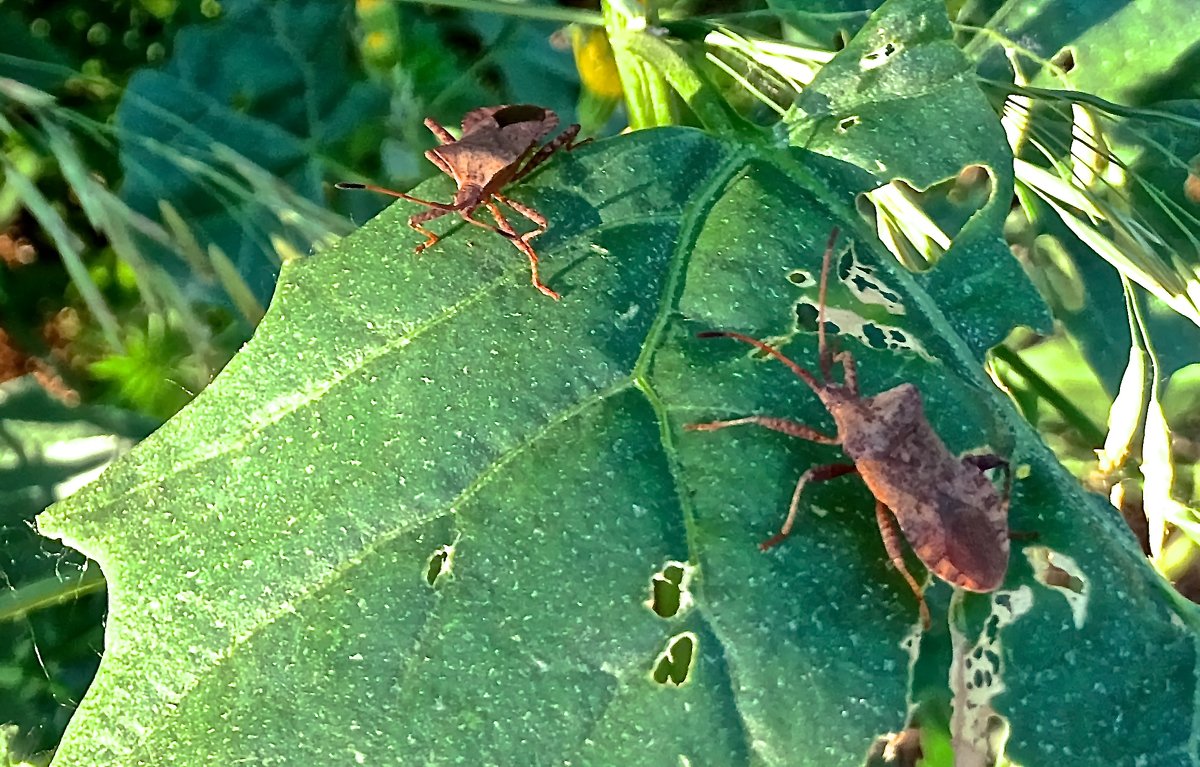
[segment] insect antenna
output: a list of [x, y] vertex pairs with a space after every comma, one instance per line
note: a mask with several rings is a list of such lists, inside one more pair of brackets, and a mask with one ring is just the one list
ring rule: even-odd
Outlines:
[[827, 344], [825, 326], [825, 316], [828, 274], [833, 253], [839, 233], [838, 227], [834, 226], [831, 230], [823, 258], [819, 288], [818, 323], [818, 334], [819, 366], [825, 381], [830, 382], [832, 375], [832, 366], [833, 356]]
[[334, 184], [335, 188], [345, 190], [365, 190], [387, 195], [436, 209], [451, 212], [461, 210], [460, 206], [430, 201], [415, 197], [405, 193], [370, 184], [366, 184], [354, 182], [339, 182]]
[[697, 334], [698, 338], [728, 337], [749, 344], [774, 357], [786, 365], [819, 396], [823, 387], [808, 370], [802, 367], [773, 347], [752, 337], [739, 333], [727, 331], [705, 331]]

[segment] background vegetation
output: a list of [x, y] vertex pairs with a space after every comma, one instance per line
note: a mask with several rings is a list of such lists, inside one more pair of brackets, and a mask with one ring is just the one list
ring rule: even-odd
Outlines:
[[[280, 268], [329, 249], [384, 202], [331, 189], [332, 180], [371, 179], [405, 190], [428, 175], [426, 115], [452, 126], [469, 108], [496, 103], [540, 103], [597, 137], [676, 124], [701, 128], [717, 138], [707, 145], [690, 133], [592, 146], [571, 166], [539, 177], [537, 199], [560, 231], [600, 232], [580, 208], [560, 202], [598, 177], [591, 202], [617, 199], [650, 174], [661, 173], [643, 207], [666, 199], [711, 237], [764, 243], [795, 223], [773, 210], [859, 182], [835, 169], [815, 188], [771, 152], [788, 143], [866, 167], [918, 135], [932, 150], [859, 203], [864, 222], [908, 269], [927, 270], [991, 220], [1049, 307], [1049, 314], [1013, 279], [1003, 300], [987, 293], [956, 304], [949, 287], [901, 282], [904, 296], [929, 294], [950, 323], [925, 314], [909, 329], [969, 382], [969, 355], [981, 356], [995, 334], [1021, 324], [988, 358], [989, 371], [1077, 479], [1118, 505], [1154, 567], [1187, 598], [1199, 596], [1195, 491], [1200, 300], [1197, 50], [1187, 2], [1099, 2], [1082, 11], [1063, 1], [946, 3], [956, 42], [973, 66], [968, 91], [929, 74], [944, 53], [913, 24], [912, 48], [931, 52], [910, 78], [913, 120], [870, 145], [839, 144], [848, 126], [820, 121], [846, 93], [868, 93], [860, 108], [898, 109], [834, 56], [859, 34], [877, 3], [535, 3], [237, 2], [188, 4], [115, 1], [47, 11], [44, 4], [9, 0], [0, 5], [0, 126], [3, 130], [0, 269], [4, 518], [0, 519], [0, 649], [0, 721], [9, 721], [9, 759], [46, 760], [91, 681], [104, 643], [105, 578], [81, 556], [36, 534], [33, 519], [44, 507], [74, 491], [199, 394], [251, 336], [272, 300]], [[669, 181], [704, 156], [776, 170], [782, 179], [744, 199]], [[398, 286], [426, 285], [405, 259], [411, 237], [381, 234], [355, 252], [363, 274], [394, 266]], [[414, 268], [486, 282], [492, 251], [507, 270], [514, 255], [482, 243], [460, 263], [440, 253]], [[960, 125], [985, 124], [966, 98], [979, 93], [1013, 155], [968, 145]], [[913, 378], [936, 391], [942, 374], [916, 363], [878, 362], [874, 389]], [[228, 380], [247, 382], [282, 373], [252, 354]], [[665, 680], [693, 665], [674, 643], [654, 671]], [[337, 295], [282, 304], [326, 320]], [[892, 29], [930, 4], [893, 2]], [[231, 401], [212, 400], [213, 419], [238, 420]], [[791, 235], [806, 242], [829, 228], [823, 218]], [[732, 280], [712, 255], [713, 295]], [[350, 292], [353, 283], [332, 267], [320, 277]], [[1026, 492], [1026, 518], [1053, 529]], [[954, 413], [970, 395], [933, 395]], [[1090, 529], [1123, 546], [1124, 529]], [[675, 632], [707, 647], [705, 628]], [[1108, 587], [1135, 591], [1145, 583], [1132, 576]], [[661, 578], [678, 590], [687, 567]], [[937, 763], [937, 744], [926, 739], [927, 763]], [[740, 223], [718, 228], [718, 208]], [[629, 271], [650, 285], [664, 275]], [[848, 583], [888, 576], [848, 573]], [[1173, 658], [1167, 638], [1152, 651]], [[906, 694], [881, 684], [879, 698]], [[794, 392], [775, 402], [788, 413]], [[735, 311], [721, 326], [746, 323]], [[682, 356], [680, 377], [697, 363]], [[420, 286], [404, 298], [418, 306]]]

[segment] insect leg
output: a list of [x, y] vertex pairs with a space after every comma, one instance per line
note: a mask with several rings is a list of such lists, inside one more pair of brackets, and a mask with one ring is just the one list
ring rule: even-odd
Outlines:
[[534, 223], [537, 229], [520, 236], [527, 242], [531, 239], [545, 232], [548, 227], [548, 222], [546, 218], [537, 211], [525, 205], [500, 194], [493, 194], [494, 199], [508, 206]]
[[885, 549], [893, 565], [909, 585], [918, 600], [920, 618], [926, 631], [932, 626], [929, 610], [924, 597], [922, 588], [908, 570], [904, 562], [900, 540], [900, 532], [891, 512], [886, 505], [877, 500], [876, 505], [876, 517]]
[[803, 424], [787, 419], [763, 416], [747, 416], [741, 418], [703, 423], [686, 424], [683, 429], [694, 431], [714, 431], [726, 427], [749, 424], [757, 425], [803, 439], [822, 444], [839, 444], [839, 437], [825, 435]]
[[426, 158], [440, 170], [448, 176], [454, 179], [454, 172], [450, 165], [434, 150], [430, 150], [425, 153]]
[[505, 217], [496, 215], [497, 211], [493, 210], [494, 204], [490, 200], [483, 203], [493, 214], [496, 219], [499, 226], [495, 226], [484, 221], [479, 220], [473, 217], [474, 211], [463, 211], [462, 216], [467, 222], [495, 233], [511, 240], [519, 239], [520, 235], [515, 231]]
[[580, 129], [580, 125], [571, 125], [555, 138], [546, 144], [533, 154], [521, 169], [513, 176], [512, 181], [518, 180], [527, 175], [546, 160], [555, 152], [562, 148], [569, 151], [591, 140], [587, 139], [581, 142], [573, 142]]
[[839, 232], [839, 228], [835, 226], [831, 230], [823, 256], [819, 287], [818, 312], [818, 345], [819, 367], [827, 383], [831, 375], [833, 356], [827, 343], [825, 331], [825, 317], [828, 273]]
[[411, 216], [408, 221], [408, 226], [426, 236], [426, 242], [419, 244], [413, 251], [418, 253], [438, 242], [441, 236], [424, 228], [420, 224], [445, 215], [451, 211], [439, 209], [433, 209]]
[[749, 336], [739, 333], [728, 331], [705, 331], [696, 334], [698, 338], [728, 337], [746, 343], [776, 358], [792, 370], [794, 374], [802, 380], [819, 396], [824, 388], [809, 371], [803, 368], [786, 356], [776, 348]]
[[801, 475], [794, 490], [787, 517], [778, 534], [760, 544], [760, 550], [765, 551], [778, 544], [790, 534], [799, 510], [799, 502], [804, 488], [808, 482], [820, 482], [858, 471], [853, 463], [836, 463], [811, 467]]
[[461, 211], [462, 218], [469, 223], [500, 235], [515, 242], [521, 238], [496, 205], [490, 200], [485, 200], [482, 204], [486, 206], [495, 218], [497, 225], [493, 225], [481, 220], [474, 218], [474, 210], [465, 210]]
[[456, 140], [450, 132], [432, 118], [425, 118], [424, 124], [435, 136], [441, 144], [450, 144], [455, 142]]
[[849, 351], [843, 351], [836, 354], [833, 358], [833, 362], [841, 362], [843, 369], [843, 384], [849, 391], [855, 397], [861, 396], [858, 384], [856, 363], [852, 355]]
[[531, 270], [531, 280], [534, 287], [544, 294], [556, 300], [560, 300], [560, 295], [541, 282], [538, 267], [539, 260], [534, 250], [514, 229], [495, 203], [490, 200], [485, 200], [483, 204], [488, 208], [497, 222], [497, 227], [474, 218], [471, 212], [463, 211], [462, 216], [467, 222], [496, 233], [508, 239], [529, 258]]
[[[540, 279], [538, 266], [539, 262], [535, 251], [522, 237], [517, 234], [495, 203], [487, 199], [484, 203], [488, 208], [499, 226], [498, 231], [512, 241], [517, 248], [527, 255], [530, 263], [532, 285], [545, 295], [559, 301], [561, 296], [543, 283]], [[468, 218], [471, 222], [486, 228], [492, 228], [485, 223]]]

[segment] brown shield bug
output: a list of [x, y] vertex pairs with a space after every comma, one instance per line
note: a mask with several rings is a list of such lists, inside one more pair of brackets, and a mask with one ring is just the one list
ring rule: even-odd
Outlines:
[[[856, 362], [848, 350], [834, 354], [826, 342], [824, 320], [828, 274], [839, 230], [833, 229], [825, 249], [820, 280], [818, 314], [818, 339], [820, 379], [766, 343], [739, 333], [719, 331], [699, 333], [701, 338], [728, 337], [751, 345], [783, 362], [816, 394], [836, 422], [837, 434], [831, 437], [793, 420], [758, 415], [684, 426], [688, 430], [711, 431], [749, 423], [822, 444], [839, 445], [852, 462], [812, 466], [801, 475], [793, 493], [788, 514], [780, 532], [760, 545], [764, 551], [782, 541], [792, 530], [805, 484], [857, 472], [876, 499], [876, 519], [888, 557], [916, 595], [924, 627], [932, 625], [922, 588], [905, 567], [899, 537], [901, 532], [930, 571], [948, 583], [971, 591], [988, 592], [997, 589], [1005, 577], [1009, 554], [1008, 508], [1012, 477], [1006, 460], [992, 454], [954, 457], [925, 417], [921, 396], [913, 384], [904, 384], [867, 398], [858, 389]], [[1006, 473], [1002, 495], [983, 471], [998, 467]], [[834, 362], [842, 365], [843, 383], [831, 381]]]
[[[446, 203], [425, 200], [400, 192], [369, 184], [343, 182], [335, 185], [342, 189], [365, 189], [413, 202], [431, 209], [409, 217], [408, 225], [428, 238], [414, 249], [418, 253], [437, 242], [441, 237], [420, 224], [456, 212], [467, 222], [504, 236], [529, 258], [532, 284], [542, 293], [557, 300], [561, 297], [541, 281], [538, 270], [538, 258], [529, 241], [547, 230], [548, 220], [535, 210], [501, 194], [503, 188], [527, 175], [559, 149], [570, 150], [585, 142], [573, 142], [581, 126], [571, 125], [555, 138], [539, 147], [540, 142], [557, 128], [560, 118], [552, 111], [533, 104], [484, 107], [471, 111], [462, 119], [462, 136], [457, 138], [430, 117], [423, 122], [442, 144], [424, 153], [431, 162], [454, 179], [458, 189], [452, 202]], [[496, 203], [502, 203], [531, 221], [537, 228], [524, 234], [517, 233]], [[486, 207], [495, 220], [496, 226], [473, 217], [480, 205]]]

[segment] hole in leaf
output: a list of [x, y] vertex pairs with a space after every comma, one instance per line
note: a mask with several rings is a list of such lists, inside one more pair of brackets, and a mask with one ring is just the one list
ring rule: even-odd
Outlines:
[[898, 733], [888, 733], [876, 739], [868, 753], [865, 767], [915, 767], [924, 756], [921, 745], [921, 730], [914, 726], [910, 726]]
[[966, 165], [954, 176], [920, 190], [900, 179], [895, 179], [865, 194], [859, 195], [856, 205], [860, 214], [874, 228], [881, 242], [910, 271], [926, 271], [951, 247], [954, 239], [970, 219], [991, 200], [996, 188], [992, 172], [983, 165]]
[[864, 55], [860, 60], [860, 67], [864, 70], [870, 70], [883, 65], [894, 55], [899, 51], [899, 47], [890, 41], [882, 46]]
[[950, 683], [953, 697], [950, 727], [952, 737], [957, 744], [955, 758], [969, 757], [972, 764], [995, 764], [1009, 737], [1010, 728], [1007, 720], [992, 707], [992, 700], [1006, 689], [1004, 684], [1005, 666], [1001, 632], [1033, 607], [1033, 592], [1027, 585], [1014, 590], [997, 592], [991, 600], [991, 611], [978, 636], [972, 641], [962, 630], [962, 591], [956, 591], [951, 604], [951, 614], [959, 616], [951, 621], [952, 659], [950, 673]]
[[899, 294], [891, 289], [879, 276], [874, 268], [851, 259], [843, 273], [839, 272], [840, 278], [859, 301], [869, 304], [883, 306], [890, 315], [905, 315], [905, 308]]
[[808, 287], [817, 285], [817, 278], [811, 273], [801, 269], [796, 269], [791, 271], [787, 275], [788, 281], [799, 287]]
[[817, 327], [818, 309], [816, 305], [803, 302], [796, 305], [795, 310], [797, 328], [806, 332], [816, 332]]
[[682, 562], [668, 561], [662, 569], [651, 577], [651, 596], [645, 605], [661, 618], [672, 618], [689, 607], [692, 599], [688, 586], [694, 568]]
[[1056, 66], [1060, 67], [1064, 73], [1070, 73], [1075, 67], [1074, 48], [1069, 46], [1063, 48], [1051, 58], [1051, 63]]
[[879, 327], [873, 324], [864, 324], [863, 329], [863, 334], [869, 346], [878, 349], [882, 349], [887, 348], [885, 335]]
[[[849, 242], [831, 265], [831, 272], [825, 329], [828, 335], [849, 335], [870, 348], [915, 353], [927, 359], [932, 359], [920, 341], [900, 328], [878, 321], [882, 314], [876, 307], [880, 307], [890, 315], [903, 316], [906, 312], [901, 295], [885, 282], [878, 268], [861, 260], [853, 242]], [[799, 277], [807, 273], [797, 269], [789, 273], [789, 282], [805, 289], [805, 294], [794, 305], [796, 328], [799, 332], [812, 333], [817, 332], [818, 298], [814, 283], [801, 285]], [[845, 300], [847, 290], [857, 303], [868, 305], [860, 311], [853, 302]]]
[[678, 686], [684, 684], [688, 677], [698, 641], [696, 636], [690, 632], [685, 632], [671, 638], [666, 649], [656, 659], [652, 675], [655, 681], [662, 685], [671, 684]]
[[1064, 597], [1071, 609], [1076, 628], [1082, 628], [1086, 621], [1090, 589], [1088, 578], [1073, 558], [1044, 546], [1032, 545], [1024, 548], [1024, 554], [1029, 562], [1036, 580]]
[[1084, 584], [1083, 579], [1072, 575], [1067, 571], [1050, 564], [1045, 573], [1045, 581], [1046, 585], [1054, 587], [1067, 589], [1079, 594], [1083, 594]]
[[426, 572], [426, 580], [429, 586], [434, 587], [439, 579], [450, 572], [452, 565], [452, 559], [454, 551], [454, 545], [445, 545], [438, 548], [428, 560]]
[[861, 119], [858, 115], [853, 115], [842, 119], [837, 123], [836, 130], [839, 133], [846, 133], [851, 128], [861, 124]]

